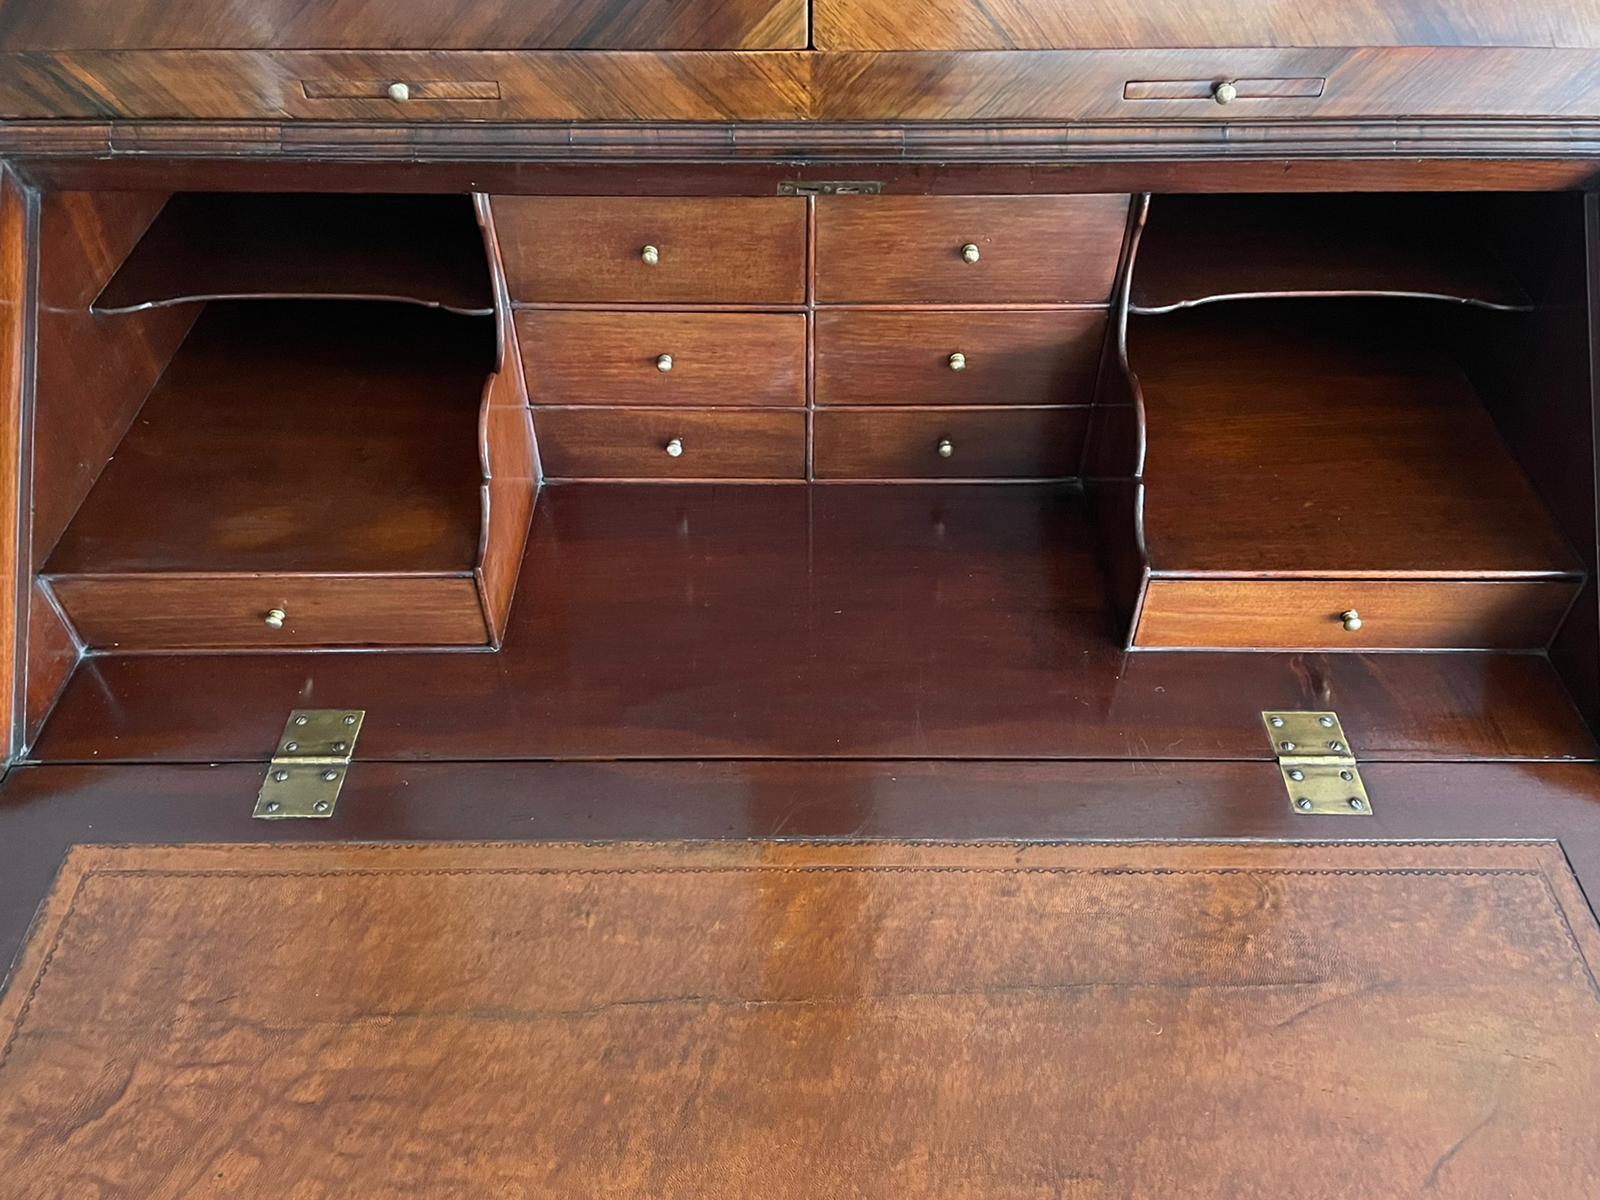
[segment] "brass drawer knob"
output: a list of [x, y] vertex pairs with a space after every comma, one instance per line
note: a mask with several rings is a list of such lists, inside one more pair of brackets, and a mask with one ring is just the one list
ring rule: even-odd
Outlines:
[[389, 99], [400, 102], [408, 101], [411, 96], [409, 85], [403, 82], [395, 82], [388, 85], [386, 92]]
[[952, 457], [954, 452], [953, 442], [948, 439], [941, 439], [937, 444], [937, 453], [941, 458], [948, 459]]
[[964, 371], [967, 366], [966, 356], [962, 352], [957, 352], [950, 355], [948, 361], [948, 365], [951, 370], [957, 372]]
[[967, 243], [961, 247], [961, 256], [964, 262], [970, 264], [974, 264], [980, 261], [981, 255], [979, 247], [975, 244], [971, 243]]
[[1358, 632], [1363, 626], [1363, 620], [1357, 610], [1351, 609], [1339, 614], [1343, 629], [1347, 632]]
[[662, 354], [656, 358], [655, 364], [658, 371], [662, 373], [668, 373], [672, 371], [674, 363], [673, 358], [670, 354]]
[[1236, 85], [1230, 81], [1223, 81], [1216, 84], [1213, 90], [1213, 99], [1220, 105], [1229, 105], [1237, 99], [1238, 93]]
[[648, 266], [657, 266], [660, 260], [660, 252], [657, 246], [651, 245], [647, 245], [642, 248], [640, 255], [641, 261]]
[[286, 612], [279, 608], [272, 608], [263, 616], [264, 623], [269, 629], [278, 630], [283, 629], [286, 619]]
[[681, 438], [674, 437], [667, 442], [664, 449], [668, 457], [676, 459], [682, 456], [684, 452], [684, 444]]

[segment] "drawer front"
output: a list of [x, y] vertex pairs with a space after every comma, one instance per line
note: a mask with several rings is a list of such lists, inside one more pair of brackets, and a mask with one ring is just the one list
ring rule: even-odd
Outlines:
[[[476, 584], [471, 577], [288, 576], [206, 577], [124, 575], [58, 577], [49, 584], [83, 643], [93, 649], [129, 651], [195, 649], [484, 645], [489, 641]], [[270, 628], [264, 620], [273, 608], [285, 613], [282, 628]]]
[[820, 405], [1042, 405], [1087, 404], [1091, 400], [1108, 321], [1105, 309], [1032, 312], [891, 312], [823, 310], [816, 315], [816, 403]]
[[[648, 409], [536, 409], [534, 420], [545, 475], [551, 479], [701, 480], [706, 479], [799, 480], [805, 479], [805, 412]], [[669, 452], [675, 442], [680, 453]]]
[[798, 197], [743, 198], [496, 197], [492, 209], [512, 301], [558, 303], [800, 304], [805, 296], [806, 201]]
[[[1155, 580], [1149, 584], [1134, 642], [1139, 647], [1351, 650], [1398, 649], [1534, 649], [1544, 647], [1551, 639], [1573, 600], [1578, 585], [1571, 581], [1415, 581]], [[1356, 612], [1360, 628], [1346, 629], [1343, 614]]]
[[1089, 411], [1086, 407], [1018, 410], [834, 409], [814, 413], [814, 469], [817, 479], [1056, 479], [1077, 475]]
[[1125, 194], [1027, 197], [870, 197], [820, 198], [817, 204], [817, 297], [820, 303], [1106, 303], [1110, 296], [1124, 238], [1129, 199]]
[[531, 400], [541, 405], [803, 406], [805, 402], [806, 320], [801, 314], [607, 312], [522, 310], [515, 315]]

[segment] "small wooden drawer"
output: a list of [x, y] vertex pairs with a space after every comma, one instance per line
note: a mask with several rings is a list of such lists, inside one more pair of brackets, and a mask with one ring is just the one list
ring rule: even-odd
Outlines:
[[[58, 576], [49, 581], [57, 599], [83, 643], [92, 649], [125, 651], [199, 649], [485, 645], [489, 639], [477, 586], [472, 576], [293, 575], [272, 573], [251, 576], [148, 574]], [[266, 623], [274, 609], [282, 613], [281, 626]]]
[[511, 300], [538, 303], [800, 304], [805, 298], [806, 199], [799, 197], [744, 198], [500, 197], [493, 199], [493, 212]]
[[1053, 479], [1077, 475], [1089, 411], [1088, 407], [1031, 409], [842, 409], [819, 411], [814, 416], [814, 471], [818, 479]]
[[535, 409], [534, 421], [544, 472], [549, 479], [728, 479], [793, 480], [806, 478], [804, 411], [646, 409], [567, 409]]
[[542, 405], [663, 405], [769, 407], [805, 405], [806, 328], [801, 314], [602, 312], [559, 310], [519, 310], [515, 319], [532, 402]]
[[816, 316], [816, 401], [817, 405], [1053, 405], [1090, 403], [1108, 321], [1105, 309], [1026, 312], [960, 311], [903, 312], [822, 310]]
[[[1349, 581], [1154, 579], [1148, 587], [1133, 644], [1153, 648], [1369, 650], [1406, 649], [1538, 649], [1548, 644], [1571, 604], [1579, 584], [1571, 580], [1455, 581]], [[1345, 613], [1357, 614], [1347, 623]]]
[[1107, 303], [1124, 241], [1129, 199], [1125, 194], [1016, 197], [929, 197], [897, 196], [820, 198], [817, 203], [817, 298], [824, 303]]

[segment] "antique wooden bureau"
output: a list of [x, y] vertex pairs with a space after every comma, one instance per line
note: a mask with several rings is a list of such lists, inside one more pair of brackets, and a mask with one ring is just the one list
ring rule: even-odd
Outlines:
[[[1583, 896], [1600, 884], [1600, 616], [1595, 347], [1600, 263], [1600, 4], [1593, 0], [1211, 0], [1147, 5], [1091, 0], [0, 0], [0, 729], [0, 960], [16, 959], [0, 1027], [0, 1196], [330, 1195], [727, 1196], [1596, 1196], [1600, 1149], [1587, 1106], [1600, 1088], [1600, 931]], [[469, 1032], [528, 1020], [524, 994], [461, 1004], [447, 1056], [479, 1083], [439, 1084], [408, 1037], [441, 954], [466, 978], [525, 962], [539, 981], [651, 944], [667, 965], [715, 958], [726, 912], [777, 883], [742, 884], [716, 901], [626, 891], [665, 854], [685, 881], [728, 869], [747, 873], [933, 872], [944, 899], [797, 891], [739, 927], [760, 963], [725, 1042], [640, 1009], [637, 1045], [589, 1031], [572, 1061], [629, 1060], [641, 1116], [617, 1118], [611, 1088], [503, 1082], [522, 1057]], [[772, 1082], [876, 1036], [753, 1022], [855, 996], [889, 913], [915, 916], [939, 969], [907, 994], [985, 1006], [952, 1040], [855, 1060], [817, 1093]], [[394, 1062], [324, 1045], [241, 1051], [260, 1023], [178, 1054], [235, 975], [280, 989], [271, 1012], [335, 992], [245, 927], [298, 928], [353, 980], [410, 980], [403, 997], [352, 991], [345, 1029], [383, 1028]], [[343, 901], [315, 862], [374, 879], [410, 853], [446, 856], [393, 878], [494, 880], [525, 852], [618, 882], [544, 899], [443, 891]], [[456, 1126], [428, 1124], [479, 1086], [512, 1148], [449, 1174]], [[1104, 1030], [1076, 1008], [1033, 1020], [1011, 1008], [1038, 991], [1108, 996]], [[902, 1077], [949, 1055], [939, 1103], [837, 1082]], [[942, 949], [991, 871], [1031, 870], [987, 899], [967, 949]], [[606, 896], [670, 918], [636, 941], [606, 923]], [[443, 1107], [374, 1116], [382, 1072]], [[644, 1004], [594, 991], [569, 1001], [558, 1028]], [[646, 1139], [613, 1161], [581, 1131], [615, 1120]], [[436, 926], [453, 904], [522, 914], [504, 928]], [[845, 973], [795, 982], [777, 962], [797, 944]], [[1041, 878], [1156, 889], [1040, 900]], [[1068, 1148], [1059, 1104], [1083, 1102], [1105, 1127]], [[283, 1102], [247, 1119], [229, 1063]], [[757, 1044], [763, 1057], [724, 1088], [708, 1063]], [[220, 1098], [180, 1113], [151, 1090], [195, 1085]], [[1089, 974], [1036, 988], [1027, 953]], [[981, 1055], [972, 1029], [1015, 1031]], [[725, 1157], [696, 1138], [736, 1128]]]

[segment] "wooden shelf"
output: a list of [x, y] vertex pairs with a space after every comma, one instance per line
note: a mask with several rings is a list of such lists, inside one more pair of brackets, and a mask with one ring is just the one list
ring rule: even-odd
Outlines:
[[94, 303], [95, 312], [118, 313], [214, 299], [319, 298], [399, 301], [479, 316], [493, 312], [493, 295], [485, 246], [469, 198], [464, 196], [227, 194], [194, 193], [174, 195]]
[[1509, 310], [1529, 308], [1529, 299], [1479, 234], [1463, 198], [1428, 196], [1193, 196], [1153, 197], [1134, 265], [1130, 306], [1138, 313], [1159, 313], [1226, 300], [1292, 297], [1377, 296], [1435, 299]]

